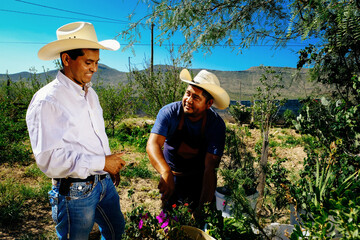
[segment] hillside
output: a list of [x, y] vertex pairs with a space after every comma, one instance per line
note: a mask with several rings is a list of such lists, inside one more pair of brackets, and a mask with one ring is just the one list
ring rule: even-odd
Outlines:
[[[227, 90], [232, 100], [251, 100], [251, 97], [256, 93], [256, 89], [260, 86], [259, 80], [263, 72], [259, 67], [251, 67], [250, 69], [243, 71], [223, 71], [208, 69], [210, 71], [214, 73], [220, 80], [221, 86]], [[308, 70], [304, 69], [298, 73], [295, 68], [281, 67], [274, 67], [275, 71], [282, 72], [283, 82], [285, 88], [282, 92], [282, 96], [291, 99], [303, 98], [309, 96], [317, 97], [320, 95], [329, 91], [329, 87], [316, 83], [312, 83], [308, 81], [309, 77]], [[95, 82], [99, 80], [104, 82], [106, 84], [116, 84], [116, 82], [127, 82], [127, 73], [119, 71], [102, 64], [100, 64], [98, 72], [93, 77], [93, 81]], [[32, 73], [28, 72], [21, 72], [14, 74], [9, 74], [10, 79], [14, 81], [30, 78]], [[44, 82], [47, 79], [53, 79], [58, 71], [54, 70], [44, 73], [37, 73]], [[7, 80], [7, 75], [5, 74], [0, 74], [0, 81]], [[202, 69], [191, 69], [194, 76]], [[156, 66], [155, 70], [163, 66]]]

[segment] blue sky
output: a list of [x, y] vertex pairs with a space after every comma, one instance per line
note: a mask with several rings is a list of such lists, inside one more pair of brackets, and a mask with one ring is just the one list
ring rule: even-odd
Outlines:
[[[37, 51], [47, 43], [56, 40], [56, 29], [65, 24], [77, 21], [87, 21], [93, 23], [99, 40], [112, 39], [125, 29], [128, 23], [127, 15], [135, 11], [135, 16], [140, 17], [146, 13], [147, 9], [146, 5], [137, 5], [137, 0], [64, 0], [60, 1], [50, 0], [0, 0], [0, 73], [15, 73], [35, 68], [38, 72], [42, 72], [43, 68], [51, 70], [55, 68], [53, 61], [43, 61], [37, 58]], [[263, 65], [285, 67], [295, 67], [298, 59], [296, 52], [305, 46], [302, 42], [298, 42], [286, 48], [274, 49], [270, 46], [262, 45], [253, 46], [248, 49], [244, 49], [240, 55], [228, 48], [218, 47], [213, 48], [212, 54], [196, 53], [192, 62], [192, 68], [203, 68], [217, 70], [239, 71], [249, 69], [250, 67]], [[121, 51], [101, 51], [99, 62], [126, 73], [129, 69], [129, 60], [132, 67], [143, 68], [145, 61], [150, 59], [150, 30], [143, 30], [141, 43], [134, 46], [135, 57], [131, 50]], [[154, 46], [154, 64], [169, 64], [169, 52], [166, 47]], [[173, 43], [178, 45], [181, 38], [173, 38]], [[124, 46], [128, 43], [118, 38], [120, 45]]]

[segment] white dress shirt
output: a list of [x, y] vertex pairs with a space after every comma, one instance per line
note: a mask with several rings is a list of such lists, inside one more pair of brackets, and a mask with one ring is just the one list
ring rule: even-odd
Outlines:
[[54, 80], [39, 90], [33, 97], [26, 114], [26, 120], [33, 152], [38, 166], [48, 177], [55, 178], [63, 178], [67, 177], [80, 178], [84, 179], [90, 175], [99, 174], [104, 174], [105, 156], [111, 154], [105, 128], [102, 111], [97, 95], [91, 86], [86, 94], [82, 87], [74, 82], [59, 71], [55, 80]]

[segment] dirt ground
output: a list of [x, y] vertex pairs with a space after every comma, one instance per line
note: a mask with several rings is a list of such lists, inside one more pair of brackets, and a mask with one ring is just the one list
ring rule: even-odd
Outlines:
[[[4, 229], [0, 227], [0, 239], [34, 239], [30, 236], [42, 236], [41, 239], [52, 239], [56, 238], [54, 231], [54, 224], [51, 218], [51, 210], [49, 204], [41, 205], [35, 202], [30, 202], [31, 209], [27, 209], [26, 213], [24, 217], [24, 222], [11, 228]], [[130, 184], [125, 187], [118, 187], [122, 210], [125, 214], [130, 211], [135, 206], [142, 204], [155, 213], [159, 212], [161, 208], [161, 201], [157, 189], [158, 179], [149, 179], [134, 178], [126, 179]], [[285, 163], [285, 167], [292, 172], [297, 172], [302, 166], [302, 162], [306, 155], [302, 147], [296, 147], [292, 148], [285, 148], [275, 150], [279, 157], [285, 157], [289, 160]], [[0, 165], [0, 182], [8, 178], [12, 178], [19, 182], [33, 185], [37, 184], [37, 180], [24, 177], [24, 169]], [[260, 140], [260, 131], [257, 129], [249, 129], [251, 135], [245, 139], [249, 151], [253, 151], [255, 144]], [[140, 159], [146, 157], [146, 153], [137, 153], [127, 150], [124, 159], [128, 164], [135, 163]], [[284, 133], [282, 129], [271, 129], [271, 136], [277, 136]], [[93, 230], [91, 239], [99, 239], [96, 225]], [[285, 133], [300, 137], [294, 130], [287, 129]], [[128, 196], [128, 191], [131, 189], [134, 193], [130, 199]], [[157, 174], [149, 163], [149, 168], [157, 177]], [[269, 161], [272, 161], [271, 156]]]

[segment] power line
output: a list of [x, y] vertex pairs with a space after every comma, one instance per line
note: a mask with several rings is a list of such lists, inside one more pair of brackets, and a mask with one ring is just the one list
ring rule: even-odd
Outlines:
[[98, 18], [102, 19], [109, 20], [117, 22], [125, 23], [128, 24], [128, 22], [123, 20], [114, 19], [105, 17], [98, 16], [84, 13], [72, 11], [58, 8], [48, 6], [40, 4], [33, 3], [21, 0], [15, 0], [22, 3], [24, 3], [29, 4], [42, 7], [45, 8], [61, 11], [69, 13], [72, 13], [87, 16]]
[[[44, 14], [35, 13], [29, 12], [25, 12], [13, 10], [5, 9], [0, 9], [0, 11], [7, 12], [17, 13], [31, 15], [41, 16], [46, 17], [61, 18], [66, 19], [70, 19], [79, 20], [79, 18], [68, 17], [52, 15]], [[124, 24], [126, 23], [122, 23], [111, 21], [104, 21], [100, 20], [86, 19], [81, 19], [82, 21], [97, 22], [109, 23], [116, 24]]]
[[[0, 41], [0, 44], [45, 44], [47, 43], [37, 42], [24, 42], [6, 41]], [[275, 45], [257, 44], [253, 44], [255, 45], [249, 45], [252, 47], [275, 47]], [[303, 47], [308, 45], [306, 44], [288, 44], [290, 45], [286, 45], [286, 47]], [[241, 46], [239, 45], [229, 45], [231, 46], [225, 45], [221, 45], [217, 44], [219, 45], [214, 45], [214, 47], [232, 47]], [[135, 44], [132, 45], [136, 46], [149, 46], [152, 44], [148, 43], [139, 43]], [[162, 44], [162, 46], [166, 47], [167, 46], [174, 46], [178, 47], [182, 45], [180, 44], [171, 44], [165, 45], [167, 44]], [[119, 43], [122, 45], [127, 45], [127, 43]], [[156, 44], [153, 44], [159, 46], [161, 45]], [[0, 10], [1, 12], [1, 8]]]

